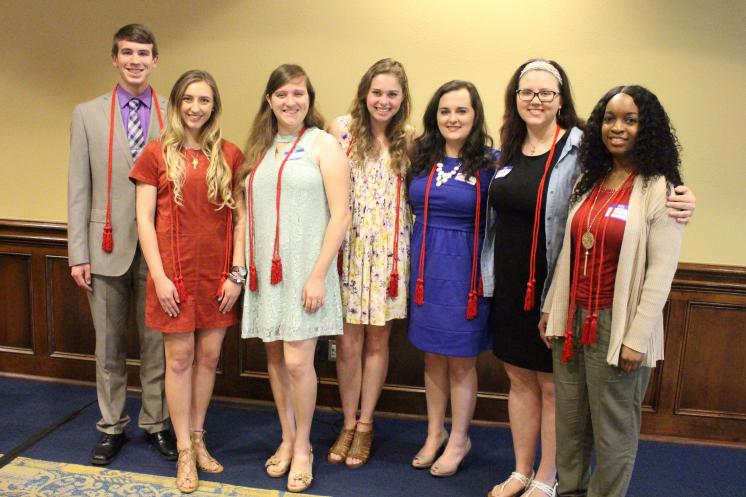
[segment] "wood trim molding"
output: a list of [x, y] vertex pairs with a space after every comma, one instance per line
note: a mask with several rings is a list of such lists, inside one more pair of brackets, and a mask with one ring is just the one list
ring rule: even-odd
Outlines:
[[[689, 263], [679, 263], [665, 312], [666, 340], [666, 359], [657, 366], [643, 409], [643, 435], [655, 437], [682, 437], [688, 441], [726, 443], [746, 447], [746, 402], [738, 395], [746, 375], [746, 355], [741, 354], [737, 346], [746, 336], [746, 321], [742, 317], [746, 309], [746, 267]], [[30, 326], [0, 328], [0, 370], [7, 374], [36, 376], [87, 382], [95, 380], [94, 332], [90, 323], [82, 327], [79, 323], [89, 320], [85, 299], [72, 284], [67, 267], [67, 228], [66, 223], [0, 219], [0, 259], [6, 264], [18, 255], [27, 258], [29, 268], [22, 276], [8, 270], [4, 284], [11, 286], [29, 285]], [[238, 328], [232, 326], [225, 337], [214, 395], [241, 401], [272, 401], [262, 345], [241, 340]], [[406, 322], [396, 322], [391, 339], [396, 341], [396, 359], [391, 361], [388, 378], [378, 404], [379, 411], [399, 415], [424, 417], [425, 407], [421, 354], [406, 342]], [[507, 423], [507, 398], [509, 383], [503, 367], [495, 357], [488, 353], [479, 358], [480, 387], [474, 419], [476, 423]], [[318, 408], [335, 408], [339, 406], [338, 384], [334, 365], [322, 358], [317, 368], [319, 375]], [[139, 387], [139, 362], [135, 348], [128, 352], [129, 387]], [[25, 315], [24, 301], [15, 293], [0, 294], [0, 303]], [[133, 328], [130, 332], [133, 346], [137, 336]], [[33, 349], [17, 345], [32, 343]]]
[[22, 220], [0, 219], [0, 243], [27, 244], [59, 246], [67, 247], [67, 223]]
[[746, 266], [711, 265], [696, 263], [679, 263], [672, 286], [672, 290], [708, 292], [727, 293], [741, 295], [746, 295]]

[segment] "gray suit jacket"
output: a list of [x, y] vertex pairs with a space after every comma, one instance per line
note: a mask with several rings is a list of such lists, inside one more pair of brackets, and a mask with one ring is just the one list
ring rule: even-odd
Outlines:
[[[101, 248], [102, 233], [106, 215], [109, 135], [111, 103], [111, 92], [75, 107], [72, 117], [68, 183], [68, 254], [70, 266], [86, 263], [91, 263], [91, 273], [106, 276], [119, 276], [125, 273], [132, 263], [138, 243], [135, 216], [135, 186], [128, 178], [133, 163], [118, 102], [115, 107], [113, 152], [112, 157], [111, 220], [114, 241], [112, 253], [106, 253]], [[155, 106], [151, 106], [147, 141], [157, 139], [160, 132]], [[166, 99], [158, 95], [161, 109], [165, 120]]]

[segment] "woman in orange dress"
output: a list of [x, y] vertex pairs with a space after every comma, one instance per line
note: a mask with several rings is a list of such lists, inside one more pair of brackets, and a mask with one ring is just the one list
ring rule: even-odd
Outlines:
[[[224, 469], [208, 452], [205, 445], [203, 425], [214, 384], [216, 368], [226, 328], [238, 322], [234, 306], [245, 278], [243, 263], [243, 211], [235, 201], [232, 193], [234, 173], [243, 161], [242, 153], [235, 145], [222, 139], [218, 120], [221, 109], [220, 97], [214, 79], [204, 71], [191, 70], [183, 74], [174, 85], [168, 103], [168, 120], [160, 140], [150, 143], [144, 150], [130, 174], [130, 179], [136, 182], [136, 210], [139, 240], [149, 269], [146, 296], [146, 325], [164, 333], [166, 366], [165, 389], [179, 453], [177, 468], [177, 487], [186, 494], [198, 488], [197, 468], [213, 474]], [[237, 257], [232, 268], [232, 243], [235, 239]]]

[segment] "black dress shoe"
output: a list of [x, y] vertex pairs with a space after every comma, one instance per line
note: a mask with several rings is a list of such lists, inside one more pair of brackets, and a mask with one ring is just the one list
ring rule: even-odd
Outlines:
[[90, 463], [94, 465], [106, 465], [110, 464], [118, 453], [122, 446], [127, 440], [125, 433], [113, 434], [102, 433], [91, 453], [90, 459]]
[[164, 459], [171, 461], [176, 461], [178, 458], [178, 453], [175, 440], [173, 436], [169, 430], [164, 430], [154, 433], [145, 433], [148, 440], [157, 450]]

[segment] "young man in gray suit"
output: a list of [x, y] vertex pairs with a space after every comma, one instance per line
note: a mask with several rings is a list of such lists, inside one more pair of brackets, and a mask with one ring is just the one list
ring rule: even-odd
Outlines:
[[130, 299], [135, 298], [140, 348], [140, 376], [142, 387], [142, 404], [138, 424], [162, 456], [172, 461], [177, 458], [175, 443], [168, 426], [168, 415], [164, 392], [164, 360], [162, 334], [144, 326], [144, 307], [147, 267], [139, 248], [135, 219], [135, 188], [128, 176], [134, 162], [147, 142], [158, 137], [163, 124], [166, 99], [156, 95], [149, 83], [150, 73], [158, 63], [158, 49], [153, 34], [142, 25], [131, 24], [123, 27], [114, 35], [111, 58], [119, 76], [118, 84], [111, 92], [76, 107], [72, 117], [68, 188], [68, 253], [72, 276], [78, 286], [87, 292], [96, 335], [96, 373], [98, 402], [102, 417], [96, 425], [101, 434], [91, 454], [90, 463], [97, 465], [109, 465], [127, 439], [124, 430], [130, 418], [125, 413], [127, 380], [126, 367], [126, 338]]

